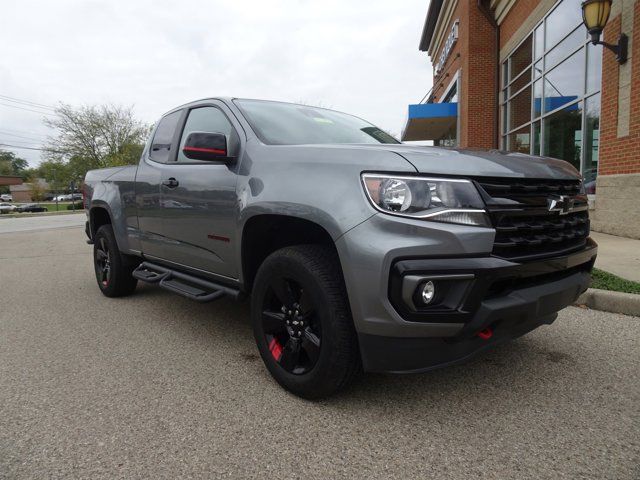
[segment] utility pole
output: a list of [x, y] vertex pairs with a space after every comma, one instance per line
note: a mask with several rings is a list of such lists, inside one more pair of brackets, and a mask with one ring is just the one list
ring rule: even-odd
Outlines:
[[54, 197], [56, 205], [56, 213], [59, 209], [58, 204], [57, 184], [56, 177], [56, 170], [54, 167], [53, 172], [53, 179], [54, 193]]

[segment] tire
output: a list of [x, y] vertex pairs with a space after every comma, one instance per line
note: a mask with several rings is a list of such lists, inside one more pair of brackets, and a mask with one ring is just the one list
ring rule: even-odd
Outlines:
[[100, 227], [97, 231], [94, 238], [94, 249], [93, 253], [96, 278], [99, 287], [102, 293], [108, 297], [120, 297], [129, 295], [133, 293], [137, 284], [137, 280], [131, 275], [136, 265], [126, 257], [120, 253], [111, 225], [107, 224]]
[[297, 396], [308, 399], [317, 399], [329, 396], [343, 389], [352, 383], [361, 369], [357, 338], [349, 308], [347, 296], [338, 259], [334, 251], [324, 245], [299, 245], [278, 250], [267, 257], [258, 270], [254, 283], [251, 304], [251, 317], [255, 339], [261, 356], [269, 372], [280, 385]]

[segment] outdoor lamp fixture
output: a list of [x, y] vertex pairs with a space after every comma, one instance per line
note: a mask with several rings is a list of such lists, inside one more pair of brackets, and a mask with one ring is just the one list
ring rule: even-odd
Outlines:
[[612, 0], [586, 0], [582, 2], [583, 22], [587, 29], [591, 37], [591, 42], [595, 45], [600, 45], [616, 53], [618, 63], [622, 64], [627, 61], [628, 45], [628, 36], [623, 33], [619, 36], [618, 44], [614, 45], [600, 41], [600, 37], [605, 26], [609, 18], [611, 8]]

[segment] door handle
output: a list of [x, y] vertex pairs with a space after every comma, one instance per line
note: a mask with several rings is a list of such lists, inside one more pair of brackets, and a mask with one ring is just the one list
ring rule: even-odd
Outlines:
[[169, 188], [174, 188], [178, 186], [179, 186], [179, 182], [174, 178], [172, 177], [162, 182], [162, 186], [163, 185]]

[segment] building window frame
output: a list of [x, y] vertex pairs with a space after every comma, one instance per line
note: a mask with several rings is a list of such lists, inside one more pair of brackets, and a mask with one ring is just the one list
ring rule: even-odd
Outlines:
[[[582, 105], [580, 149], [580, 171], [582, 172], [585, 162], [585, 142], [586, 114], [584, 106], [589, 99], [601, 93], [601, 78], [597, 89], [589, 90], [589, 59], [597, 50], [590, 49], [588, 36], [578, 11], [575, 25], [560, 39], [554, 39], [554, 45], [547, 45], [546, 25], [548, 20], [565, 0], [559, 0], [517, 45], [511, 51], [501, 63], [501, 89], [499, 99], [501, 116], [500, 145], [503, 150], [513, 150], [514, 146], [510, 144], [514, 135], [529, 126], [529, 154], [544, 155], [546, 137], [549, 133], [545, 126], [545, 119], [563, 110], [578, 104]], [[583, 83], [580, 94], [573, 100], [545, 112], [545, 89], [548, 74], [583, 49], [585, 54], [581, 60], [584, 74], [582, 79]], [[527, 121], [517, 121], [518, 125], [512, 125], [514, 99], [528, 89], [530, 93], [530, 112]], [[522, 52], [515, 58], [514, 54], [527, 42], [531, 42], [529, 63], [513, 79], [511, 77], [513, 58], [522, 61]], [[540, 82], [542, 93], [539, 97], [540, 111], [536, 111], [536, 93], [534, 87], [536, 80]], [[561, 50], [561, 56], [556, 58], [558, 51], [566, 40], [569, 47], [566, 51]], [[548, 56], [554, 51], [554, 63], [548, 66]], [[539, 127], [539, 137], [537, 143], [535, 136], [537, 124]]]
[[460, 71], [458, 70], [454, 74], [452, 79], [445, 89], [443, 93], [440, 97], [440, 101], [437, 103], [444, 103], [448, 102], [448, 98], [453, 88], [457, 89], [455, 94], [459, 96], [459, 83], [458, 85]]

